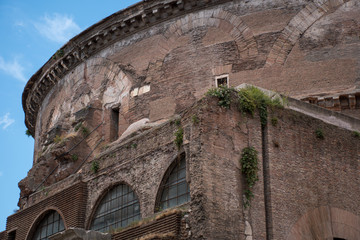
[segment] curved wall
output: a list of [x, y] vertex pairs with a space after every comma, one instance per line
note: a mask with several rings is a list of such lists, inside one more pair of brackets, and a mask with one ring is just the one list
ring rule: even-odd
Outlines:
[[[44, 178], [54, 169], [54, 174], [48, 177], [47, 184], [52, 184], [78, 171], [83, 161], [100, 153], [102, 148], [115, 141], [120, 142], [134, 131], [161, 123], [190, 106], [204, 95], [208, 89], [215, 86], [215, 77], [228, 73], [230, 86], [236, 86], [245, 82], [287, 94], [300, 99], [316, 96], [328, 96], [339, 101], [339, 94], [349, 96], [358, 92], [360, 75], [360, 4], [357, 0], [287, 1], [205, 1], [181, 0], [177, 1], [146, 1], [114, 14], [91, 27], [71, 40], [50, 59], [29, 81], [23, 93], [23, 104], [26, 115], [26, 124], [35, 137], [34, 164], [26, 179], [19, 183], [23, 195], [35, 191]], [[351, 114], [357, 116], [360, 102], [352, 105]], [[83, 143], [69, 154], [70, 149], [79, 142]], [[90, 132], [91, 136], [84, 139]]]
[[[301, 98], [314, 95], [326, 95], [340, 93], [356, 89], [360, 75], [359, 67], [359, 4], [355, 1], [319, 1], [309, 3], [301, 1], [289, 1], [285, 4], [279, 1], [267, 1], [263, 3], [256, 1], [245, 2], [241, 1], [203, 5], [194, 1], [184, 1], [183, 15], [170, 19], [175, 15], [163, 16], [163, 9], [158, 10], [165, 22], [157, 20], [151, 27], [145, 28], [118, 40], [111, 44], [102, 39], [91, 37], [85, 48], [80, 51], [80, 63], [68, 71], [46, 95], [37, 114], [36, 129], [35, 160], [44, 143], [51, 141], [54, 137], [54, 128], [65, 123], [55, 135], [65, 134], [76, 121], [75, 113], [95, 104], [101, 116], [99, 120], [105, 121], [101, 134], [108, 135], [106, 141], [112, 139], [109, 132], [110, 126], [106, 126], [110, 108], [119, 108], [119, 137], [129, 125], [143, 118], [148, 118], [151, 122], [170, 117], [203, 96], [207, 89], [215, 85], [214, 76], [229, 73], [230, 85], [235, 86], [245, 82], [285, 93], [291, 96]], [[27, 96], [25, 107], [28, 123], [32, 105], [27, 104], [37, 97], [37, 89], [33, 88], [32, 92], [26, 89], [23, 96]], [[100, 31], [114, 24], [110, 17], [88, 31]], [[56, 67], [65, 65], [65, 62], [58, 60]], [[133, 8], [146, 7], [143, 2]], [[91, 56], [86, 53], [93, 48], [93, 52]], [[42, 80], [49, 75], [38, 78]]]

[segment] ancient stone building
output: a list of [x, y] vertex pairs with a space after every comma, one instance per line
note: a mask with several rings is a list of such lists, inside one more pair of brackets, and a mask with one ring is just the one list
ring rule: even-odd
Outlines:
[[[62, 48], [58, 50], [28, 82], [23, 92], [23, 106], [26, 117], [25, 123], [35, 140], [33, 166], [19, 185], [21, 191], [18, 212], [8, 217], [6, 230], [0, 234], [0, 240], [61, 239], [338, 239], [356, 240], [360, 237], [360, 2], [355, 0], [144, 0], [99, 22], [72, 39]], [[204, 95], [208, 90], [222, 85], [235, 87], [244, 83], [250, 84], [290, 96], [284, 108], [267, 109], [265, 116], [256, 112], [253, 117], [240, 112], [236, 103], [232, 101], [228, 107], [219, 106], [218, 98]], [[244, 149], [256, 149], [258, 161], [257, 180], [252, 189], [253, 197], [247, 207], [247, 180], [240, 163]]]

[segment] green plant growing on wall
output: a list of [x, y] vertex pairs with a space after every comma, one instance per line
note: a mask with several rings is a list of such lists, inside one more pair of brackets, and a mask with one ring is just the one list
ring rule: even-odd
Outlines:
[[193, 124], [197, 125], [200, 121], [197, 115], [193, 115], [192, 118], [192, 120]]
[[59, 143], [63, 142], [63, 138], [61, 136], [57, 135], [56, 135], [54, 139], [53, 138], [54, 143]]
[[176, 127], [177, 126], [181, 126], [181, 119], [176, 119], [175, 122]]
[[81, 122], [77, 124], [76, 124], [74, 128], [74, 131], [77, 132], [82, 126], [82, 122]]
[[248, 114], [253, 116], [256, 110], [258, 110], [262, 126], [265, 126], [267, 124], [268, 108], [282, 108], [285, 100], [279, 97], [272, 98], [264, 93], [263, 91], [253, 86], [246, 87], [239, 90], [225, 86], [221, 86], [218, 88], [209, 89], [206, 95], [209, 96], [217, 97], [219, 101], [218, 105], [225, 108], [229, 108], [232, 100], [237, 101], [237, 105], [240, 112]]
[[62, 49], [58, 49], [60, 50], [57, 50], [55, 54], [54, 54], [52, 58], [55, 59], [60, 58], [64, 56], [64, 50]]
[[78, 159], [78, 155], [76, 154], [72, 154], [71, 158], [72, 158], [73, 161], [77, 161]]
[[87, 127], [83, 126], [81, 126], [81, 130], [84, 136], [88, 135], [90, 131], [89, 130]]
[[92, 160], [91, 166], [91, 170], [93, 173], [97, 173], [100, 167], [99, 162], [95, 160], [93, 162]]
[[352, 134], [353, 137], [356, 138], [360, 138], [360, 132], [357, 131], [353, 131]]
[[258, 158], [257, 156], [258, 152], [252, 147], [247, 147], [242, 150], [242, 154], [240, 160], [240, 162], [241, 170], [245, 177], [246, 185], [246, 189], [244, 193], [245, 197], [244, 207], [246, 208], [250, 206], [251, 201], [254, 196], [252, 190], [253, 187], [258, 180]]
[[265, 126], [267, 124], [268, 108], [283, 108], [283, 103], [282, 105], [283, 100], [279, 97], [275, 98], [271, 98], [258, 88], [252, 86], [248, 86], [250, 87], [243, 88], [238, 91], [238, 107], [241, 112], [249, 114], [252, 116], [254, 115], [256, 109], [258, 110], [262, 126]]
[[273, 125], [274, 127], [277, 126], [278, 122], [278, 119], [276, 117], [272, 117], [271, 120], [272, 127]]
[[29, 137], [33, 135], [31, 133], [28, 128], [25, 132], [26, 136], [27, 136]]
[[219, 101], [218, 104], [220, 106], [225, 108], [229, 108], [231, 103], [231, 99], [232, 93], [234, 93], [237, 91], [233, 88], [230, 88], [226, 86], [219, 86], [221, 87], [209, 89], [206, 94], [206, 96], [208, 96], [217, 97]]
[[316, 128], [315, 133], [316, 138], [323, 140], [325, 137], [322, 129], [317, 129]]
[[181, 127], [179, 127], [177, 131], [174, 134], [175, 138], [174, 142], [178, 149], [179, 151], [183, 143], [183, 128]]

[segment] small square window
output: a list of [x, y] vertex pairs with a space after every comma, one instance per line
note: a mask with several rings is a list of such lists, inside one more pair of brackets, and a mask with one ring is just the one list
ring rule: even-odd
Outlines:
[[228, 88], [229, 84], [229, 75], [227, 74], [223, 75], [217, 76], [215, 78], [215, 86], [218, 87], [223, 86], [227, 86]]

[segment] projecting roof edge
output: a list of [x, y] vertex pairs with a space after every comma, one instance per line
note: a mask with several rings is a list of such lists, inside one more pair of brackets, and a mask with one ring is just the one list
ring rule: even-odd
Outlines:
[[123, 10], [117, 12], [105, 18], [82, 32], [73, 38], [56, 52], [28, 81], [24, 89], [22, 97], [22, 103], [25, 114], [25, 124], [32, 135], [34, 135], [37, 115], [43, 100], [52, 87], [64, 76], [78, 65], [84, 60], [110, 45], [111, 44], [137, 32], [159, 23], [188, 13], [197, 10], [230, 1], [231, 0], [144, 0]]

